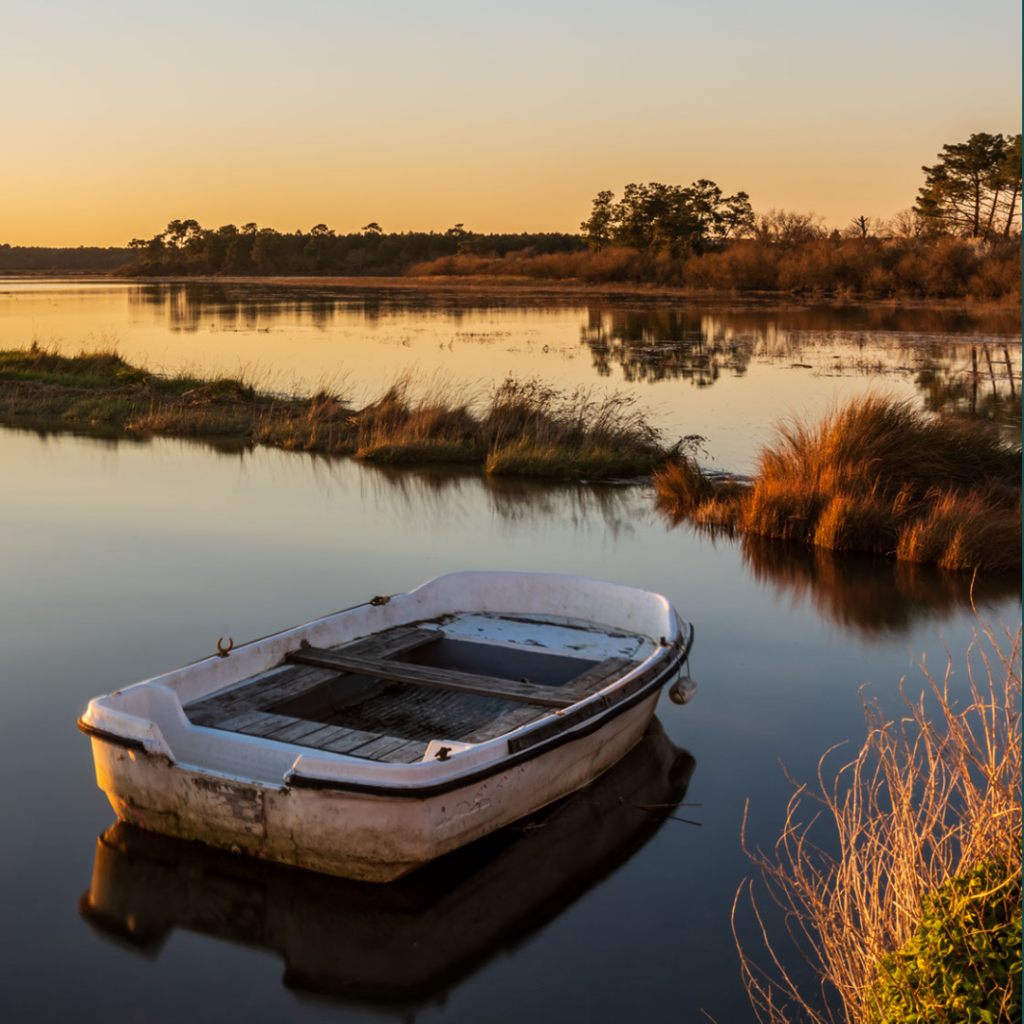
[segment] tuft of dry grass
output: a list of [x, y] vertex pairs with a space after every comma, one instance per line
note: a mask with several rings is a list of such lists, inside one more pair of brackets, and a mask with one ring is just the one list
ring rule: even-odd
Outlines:
[[390, 464], [436, 462], [480, 462], [483, 453], [478, 420], [471, 414], [468, 402], [443, 385], [437, 385], [415, 400], [410, 397], [410, 380], [406, 377], [396, 382], [377, 400], [364, 408], [353, 418], [357, 439], [356, 456], [361, 458]]
[[666, 466], [654, 479], [660, 507], [676, 518], [688, 517], [703, 528], [736, 531], [804, 543], [827, 549], [869, 552], [956, 569], [1012, 569], [1021, 567], [1021, 448], [1007, 443], [996, 428], [982, 422], [920, 413], [905, 401], [868, 395], [831, 410], [818, 424], [789, 423], [779, 426], [775, 440], [761, 451], [753, 484], [738, 493], [733, 485], [726, 495], [707, 482], [693, 465]]
[[482, 414], [482, 430], [487, 439], [487, 472], [494, 473], [571, 478], [603, 479], [647, 474], [672, 454], [662, 443], [660, 433], [651, 425], [632, 397], [618, 392], [597, 397], [588, 389], [580, 387], [569, 393], [561, 393], [534, 379], [522, 381], [509, 377], [494, 389]]
[[[771, 854], [743, 847], [759, 869], [768, 893], [786, 914], [787, 933], [819, 981], [809, 988], [798, 982], [759, 910], [752, 882], [741, 885], [734, 904], [733, 925], [746, 988], [759, 1020], [773, 1022], [808, 1021], [812, 1024], [853, 1024], [878, 1019], [877, 983], [890, 955], [907, 945], [921, 921], [928, 897], [949, 881], [991, 862], [1001, 863], [1020, 907], [1021, 849], [1021, 632], [998, 635], [989, 626], [976, 633], [968, 651], [969, 705], [958, 711], [951, 692], [952, 659], [941, 682], [924, 669], [928, 687], [916, 701], [905, 698], [908, 714], [898, 722], [888, 719], [877, 702], [864, 702], [868, 737], [855, 759], [832, 773], [821, 759], [816, 787], [795, 784], [781, 836]], [[748, 898], [767, 956], [763, 967], [740, 942], [736, 921], [741, 897]], [[1016, 999], [1020, 978], [979, 977], [974, 980], [1005, 1008]], [[930, 1006], [917, 1019], [939, 1022], [967, 1020], [964, 1007]], [[827, 827], [835, 854], [826, 851], [816, 837], [818, 828]], [[885, 983], [899, 988], [902, 979], [885, 975]]]

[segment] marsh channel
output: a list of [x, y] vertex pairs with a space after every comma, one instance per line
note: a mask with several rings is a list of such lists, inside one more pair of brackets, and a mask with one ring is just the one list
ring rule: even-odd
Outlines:
[[[843, 764], [864, 739], [861, 687], [899, 717], [901, 678], [912, 696], [927, 685], [919, 662], [941, 675], [952, 657], [954, 692], [966, 692], [967, 648], [979, 620], [1016, 630], [1021, 620], [1021, 577], [988, 576], [971, 578], [903, 564], [700, 535], [658, 517], [649, 487], [498, 481], [460, 468], [400, 469], [209, 441], [126, 438], [44, 424], [0, 423], [0, 625], [4, 711], [0, 718], [0, 760], [7, 783], [0, 877], [4, 938], [0, 1015], [5, 1021], [686, 1021], [749, 1022], [730, 919], [736, 888], [754, 873], [739, 844], [745, 804], [750, 842], [773, 847], [795, 779], [812, 782], [824, 751]], [[120, 828], [95, 782], [90, 744], [74, 727], [89, 698], [212, 653], [218, 636], [246, 641], [457, 569], [550, 570], [615, 580], [666, 594], [697, 630], [690, 668], [700, 690], [684, 708], [662, 697], [654, 731], [612, 774], [553, 810], [390, 887], [357, 886]], [[1020, 442], [1020, 314], [850, 306], [477, 290], [144, 283], [97, 279], [0, 279], [0, 347], [118, 348], [129, 361], [165, 372], [236, 373], [273, 390], [311, 393], [326, 383], [357, 400], [369, 400], [404, 373], [413, 385], [481, 393], [510, 374], [563, 388], [630, 393], [667, 437], [701, 434], [708, 468], [746, 473], [779, 418], [816, 415], [841, 398], [876, 390], [996, 420]], [[741, 910], [739, 935], [756, 946], [756, 921]]]

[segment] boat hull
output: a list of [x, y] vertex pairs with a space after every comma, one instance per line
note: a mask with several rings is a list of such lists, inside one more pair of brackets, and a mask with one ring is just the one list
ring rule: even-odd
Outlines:
[[381, 883], [397, 879], [436, 858], [530, 814], [582, 788], [615, 764], [638, 742], [654, 714], [661, 686], [586, 735], [578, 736], [461, 786], [430, 794], [407, 791], [394, 795], [336, 788], [261, 785], [199, 771], [144, 749], [132, 749], [93, 733], [92, 744], [98, 782], [120, 820], [147, 829], [328, 874]]

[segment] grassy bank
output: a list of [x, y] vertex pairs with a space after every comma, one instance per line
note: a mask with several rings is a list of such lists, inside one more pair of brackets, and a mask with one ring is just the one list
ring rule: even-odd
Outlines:
[[655, 474], [659, 505], [672, 517], [689, 519], [701, 528], [792, 540], [826, 549], [868, 552], [954, 569], [1019, 569], [1021, 565], [1021, 448], [1006, 443], [994, 427], [973, 420], [928, 417], [900, 401], [867, 396], [834, 410], [815, 426], [798, 423], [780, 427], [777, 438], [760, 452], [755, 477], [750, 483], [711, 482], [691, 460], [679, 459]]
[[88, 352], [67, 356], [35, 346], [29, 349], [0, 352], [0, 417], [10, 421], [52, 421], [72, 425], [116, 428], [138, 436], [217, 437], [293, 450], [349, 455], [386, 464], [469, 463], [492, 474], [598, 480], [647, 474], [673, 454], [630, 398], [616, 395], [595, 399], [584, 389], [564, 394], [535, 381], [509, 379], [481, 398], [469, 398], [442, 389], [413, 399], [410, 381], [396, 383], [374, 402], [358, 408], [340, 395], [323, 391], [311, 397], [283, 397], [258, 391], [252, 384], [234, 378], [204, 379], [186, 375], [163, 377], [129, 364], [116, 352]]
[[[912, 1024], [980, 1024], [1021, 1020], [1021, 633], [982, 630], [967, 650], [967, 708], [959, 709], [950, 690], [952, 663], [943, 680], [927, 675], [926, 692], [917, 700], [907, 699], [901, 720], [893, 721], [876, 702], [865, 704], [868, 736], [857, 757], [838, 770], [819, 765], [817, 785], [800, 785], [792, 797], [780, 839], [771, 854], [747, 849], [770, 895], [786, 914], [785, 926], [770, 925], [758, 908], [757, 887], [742, 885], [733, 914], [744, 914], [739, 896], [747, 896], [764, 944], [761, 955], [738, 942], [745, 984], [759, 1020], [782, 1024]], [[791, 940], [817, 977], [809, 984], [783, 967]]]

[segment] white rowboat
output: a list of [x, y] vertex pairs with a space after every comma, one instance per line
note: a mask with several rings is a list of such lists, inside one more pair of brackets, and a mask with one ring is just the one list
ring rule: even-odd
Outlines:
[[677, 682], [694, 634], [664, 597], [637, 589], [573, 576], [470, 571], [442, 576], [402, 595], [379, 599], [278, 634], [219, 654], [92, 701], [78, 725], [92, 740], [97, 779], [120, 819], [140, 827], [327, 873], [371, 881], [389, 881], [582, 788], [618, 761], [639, 740], [652, 716], [662, 687], [675, 681], [673, 698], [685, 702], [695, 689], [689, 679]]

